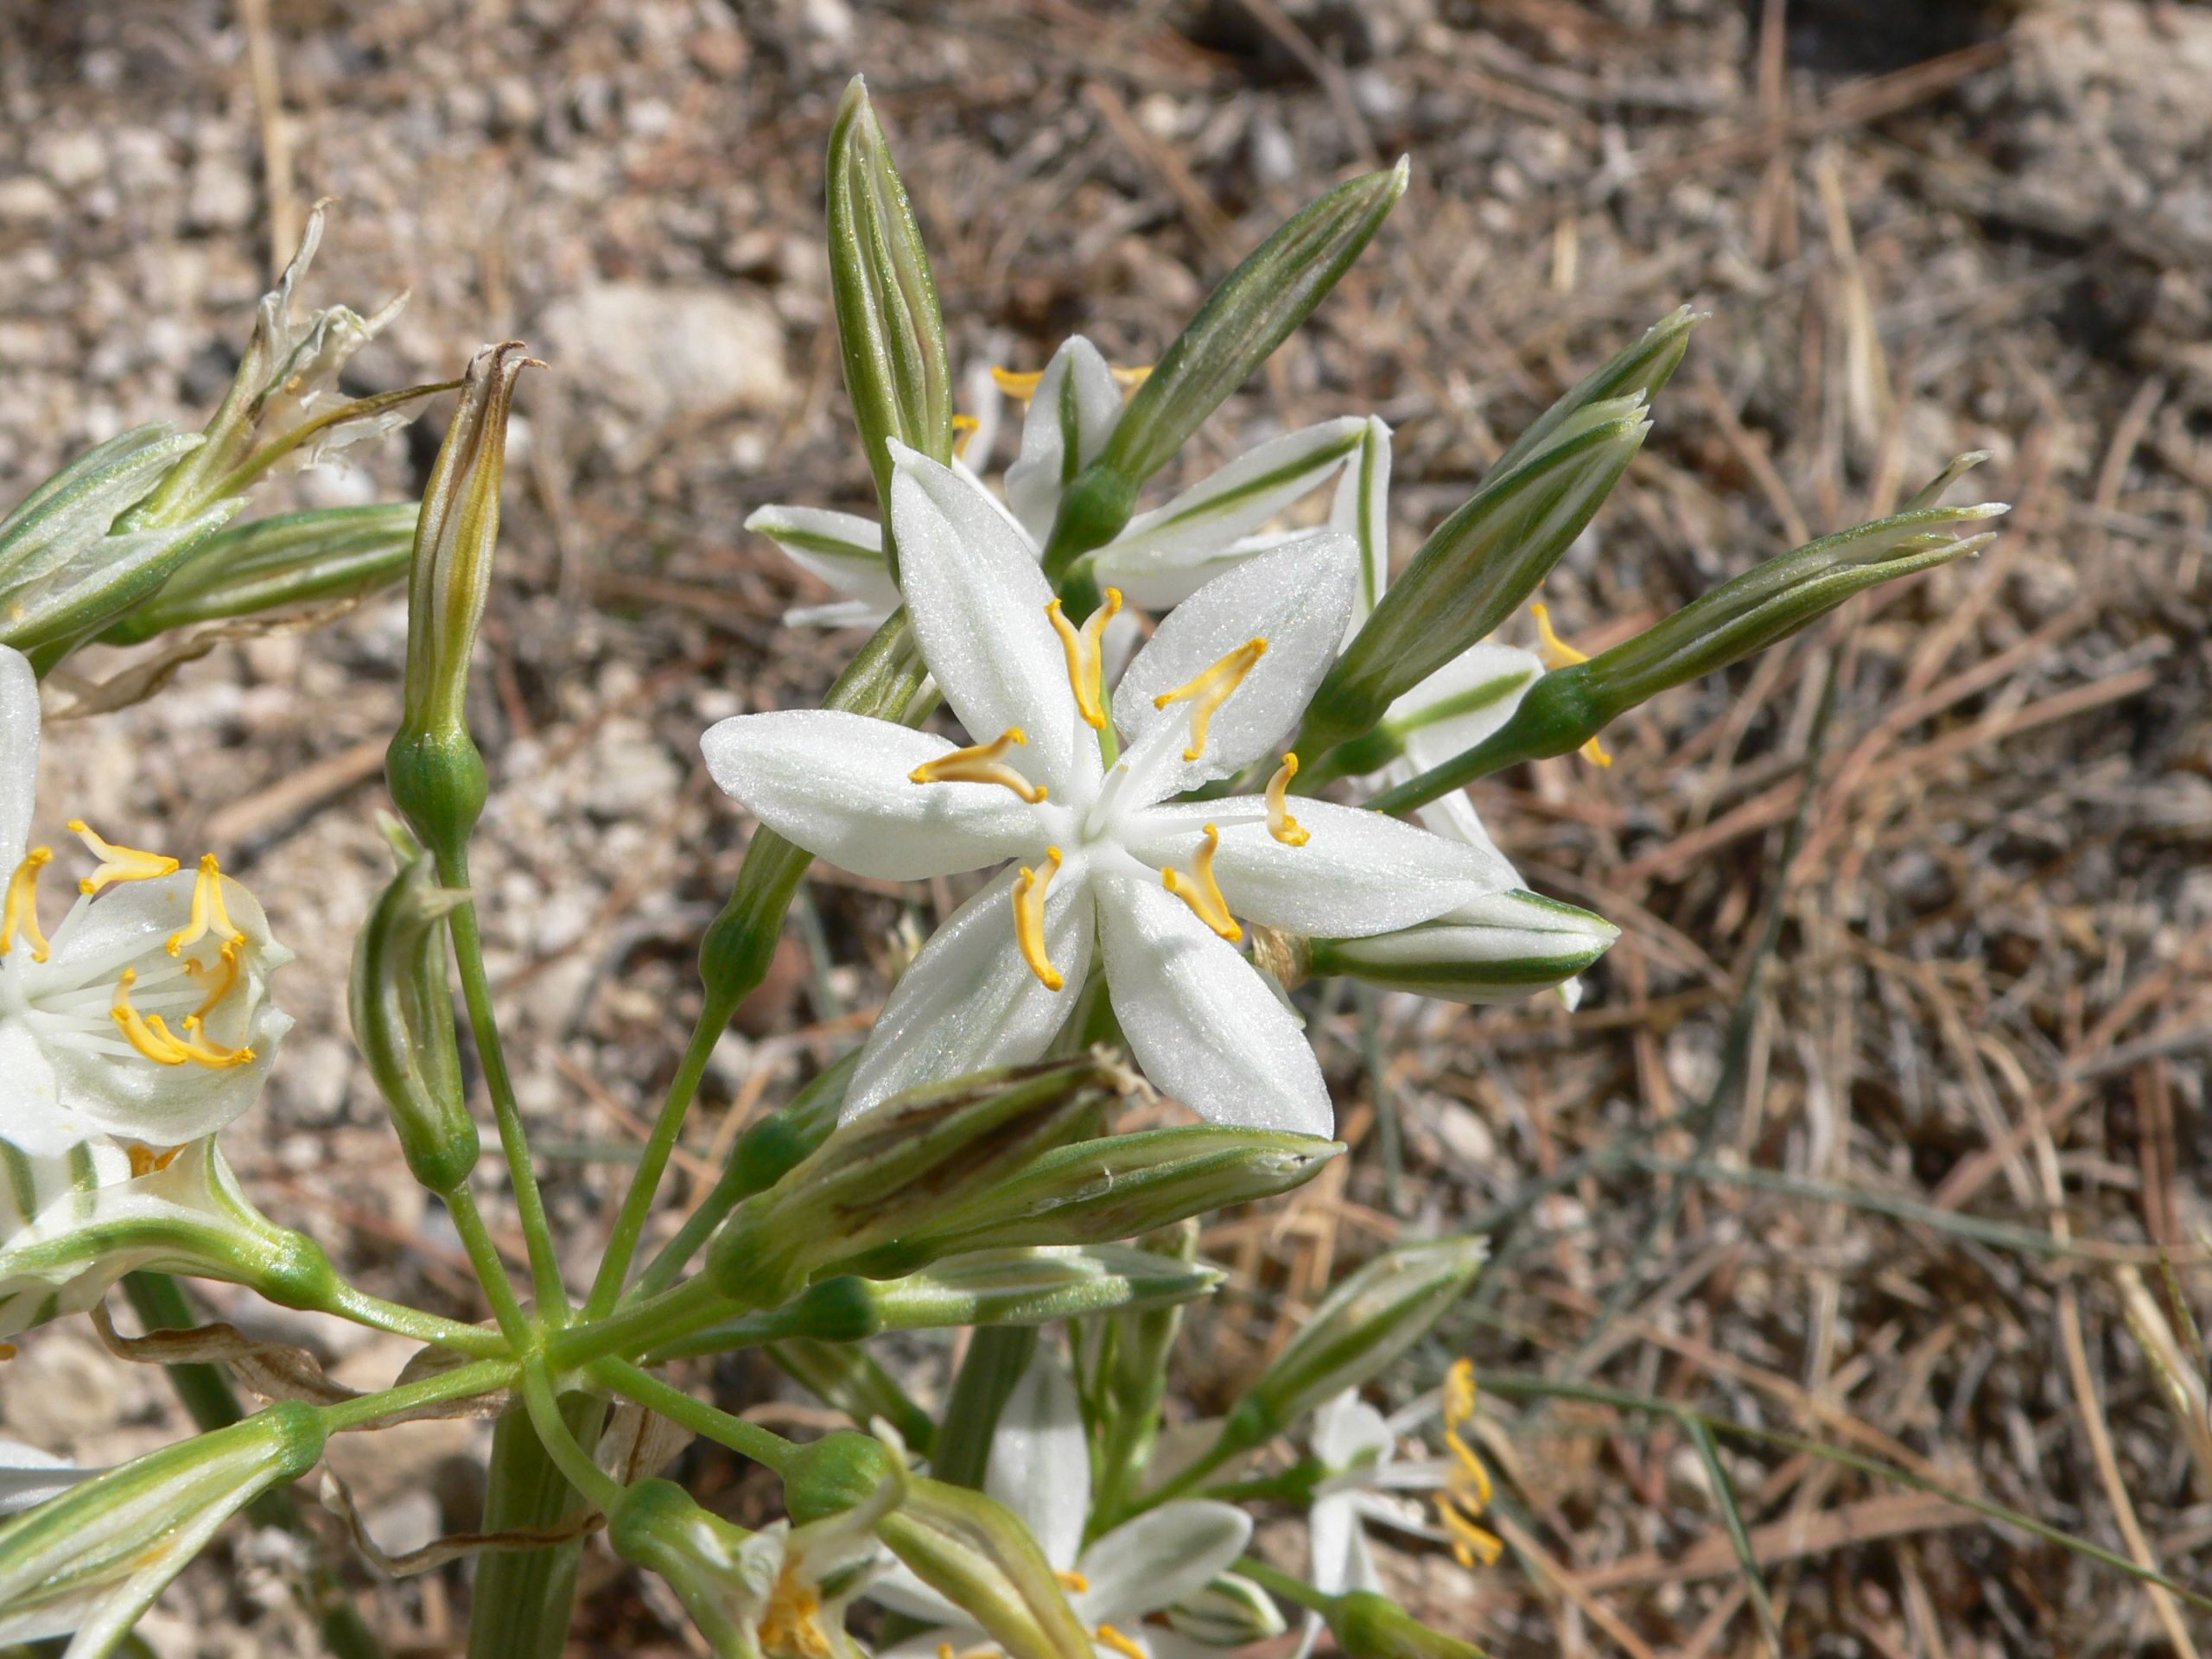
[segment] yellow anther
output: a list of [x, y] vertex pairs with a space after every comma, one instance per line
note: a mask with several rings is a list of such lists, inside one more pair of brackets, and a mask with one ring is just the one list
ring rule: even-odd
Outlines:
[[1478, 1393], [1473, 1362], [1462, 1357], [1450, 1368], [1444, 1383], [1442, 1406], [1446, 1440], [1454, 1461], [1446, 1474], [1446, 1489], [1435, 1498], [1440, 1517], [1451, 1538], [1456, 1558], [1465, 1569], [1494, 1564], [1503, 1551], [1500, 1539], [1475, 1523], [1475, 1518], [1491, 1503], [1494, 1491], [1490, 1475], [1466, 1437], [1477, 1410]]
[[1059, 992], [1065, 981], [1049, 959], [1045, 931], [1045, 909], [1047, 889], [1061, 868], [1064, 855], [1058, 846], [1046, 848], [1046, 863], [1040, 872], [1024, 865], [1012, 893], [1018, 945], [1027, 963], [1048, 991]]
[[1046, 799], [1046, 787], [1035, 785], [1013, 766], [1005, 764], [1002, 758], [1014, 746], [1027, 746], [1026, 734], [1019, 728], [1010, 728], [991, 742], [958, 749], [918, 766], [908, 775], [913, 783], [969, 782], [1001, 785], [1013, 791], [1026, 802], [1034, 804]]
[[228, 918], [221, 889], [222, 876], [214, 854], [202, 855], [192, 897], [190, 916], [186, 927], [169, 938], [165, 949], [173, 957], [212, 931], [231, 944], [243, 944], [245, 937]]
[[1095, 1628], [1094, 1635], [1096, 1641], [1126, 1659], [1148, 1659], [1145, 1649], [1110, 1624], [1103, 1624]]
[[956, 1649], [950, 1642], [940, 1642], [938, 1645], [936, 1651], [937, 1659], [956, 1659]]
[[[1554, 629], [1548, 606], [1540, 601], [1531, 603], [1530, 611], [1539, 630], [1540, 652], [1548, 669], [1555, 670], [1588, 661], [1589, 656], [1563, 641]], [[1610, 768], [1613, 760], [1599, 738], [1592, 736], [1579, 751], [1592, 764]]]
[[[1002, 393], [1025, 403], [1033, 400], [1044, 378], [1043, 372], [1016, 372], [995, 365], [990, 371], [994, 382]], [[1126, 394], [1141, 385], [1153, 372], [1153, 365], [1113, 366], [1109, 369], [1112, 376]]]
[[1069, 1569], [1057, 1570], [1056, 1575], [1062, 1587], [1071, 1592], [1079, 1594], [1087, 1593], [1091, 1587], [1087, 1576], [1079, 1571]]
[[180, 1146], [158, 1150], [141, 1143], [133, 1142], [126, 1148], [132, 1178], [140, 1178], [167, 1169], [181, 1154], [184, 1148]]
[[70, 821], [67, 827], [101, 862], [90, 875], [79, 880], [79, 889], [85, 895], [94, 895], [111, 882], [156, 879], [175, 873], [181, 866], [174, 857], [116, 845], [97, 834], [82, 818]]
[[207, 1037], [200, 1015], [187, 1015], [183, 1022], [184, 1037], [173, 1039], [188, 1058], [211, 1069], [224, 1069], [251, 1064], [257, 1057], [255, 1051], [245, 1045], [226, 1049]]
[[18, 931], [31, 940], [34, 947], [31, 959], [41, 963], [48, 960], [50, 946], [40, 925], [37, 914], [38, 880], [43, 867], [54, 858], [51, 848], [41, 847], [30, 849], [10, 877], [5, 893], [4, 916], [0, 916], [0, 957], [10, 953]]
[[965, 452], [981, 423], [976, 416], [956, 413], [951, 416], [952, 453], [956, 458], [964, 458]]
[[0, 1363], [10, 1360], [16, 1357], [19, 1351], [15, 1344], [0, 1341]]
[[218, 961], [214, 963], [204, 963], [194, 958], [183, 963], [185, 972], [196, 977], [213, 975], [216, 980], [207, 995], [188, 1020], [188, 1024], [202, 1020], [225, 1000], [236, 985], [239, 976], [238, 949], [235, 943], [226, 943], [221, 948]]
[[1440, 1516], [1451, 1536], [1454, 1555], [1463, 1568], [1471, 1572], [1478, 1567], [1493, 1566], [1503, 1554], [1503, 1542], [1497, 1536], [1470, 1521], [1453, 1508], [1448, 1499], [1439, 1503]]
[[1287, 753], [1281, 764], [1264, 791], [1269, 834], [1280, 842], [1294, 848], [1303, 847], [1312, 839], [1309, 833], [1287, 810], [1287, 791], [1300, 766], [1295, 752]]
[[1190, 717], [1191, 742], [1182, 756], [1185, 761], [1197, 761], [1204, 753], [1211, 718], [1237, 689], [1269, 647], [1265, 638], [1255, 638], [1234, 649], [1183, 686], [1154, 697], [1155, 709], [1164, 709], [1175, 702], [1188, 701], [1192, 704]]
[[835, 1659], [838, 1650], [820, 1624], [821, 1602], [815, 1586], [798, 1580], [788, 1566], [779, 1575], [759, 1626], [758, 1637], [762, 1651], [780, 1656], [798, 1654], [807, 1659]]
[[1111, 365], [1110, 372], [1115, 379], [1126, 393], [1132, 392], [1144, 384], [1154, 372], [1154, 365], [1125, 366]]
[[1108, 624], [1122, 609], [1123, 595], [1117, 588], [1105, 588], [1103, 601], [1078, 630], [1063, 613], [1061, 599], [1055, 597], [1046, 607], [1047, 617], [1063, 643], [1071, 683], [1081, 716], [1095, 730], [1104, 728], [1108, 718], [1103, 699], [1102, 637]]
[[1242, 940], [1243, 929], [1231, 914], [1213, 874], [1213, 863], [1219, 842], [1218, 827], [1211, 823], [1205, 826], [1205, 839], [1192, 860], [1192, 875], [1173, 868], [1163, 871], [1163, 882], [1169, 892], [1183, 900], [1202, 922], [1224, 939], [1233, 944]]
[[149, 1020], [140, 1014], [130, 1001], [130, 988], [137, 981], [136, 970], [125, 968], [118, 981], [111, 1013], [126, 1040], [143, 1057], [162, 1065], [181, 1065], [191, 1058], [157, 1014]]

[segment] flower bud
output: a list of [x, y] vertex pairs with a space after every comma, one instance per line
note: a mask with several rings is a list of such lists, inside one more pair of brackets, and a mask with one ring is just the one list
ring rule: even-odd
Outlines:
[[1291, 218], [1222, 282], [1167, 350], [1121, 417], [1103, 454], [1072, 481], [1064, 496], [1044, 556], [1047, 575], [1057, 581], [1077, 556], [1106, 543], [1128, 524], [1138, 490], [1316, 308], [1364, 249], [1407, 188], [1409, 167], [1402, 159], [1395, 168], [1363, 175], [1337, 188]]
[[976, 1073], [949, 1084], [911, 1090], [838, 1125], [815, 1151], [771, 1188], [741, 1205], [709, 1246], [709, 1272], [723, 1293], [753, 1307], [778, 1306], [821, 1267], [863, 1255], [993, 1185], [1063, 1137], [1075, 1121], [1128, 1087], [1127, 1074], [1096, 1058], [1084, 1058]]
[[1510, 467], [1494, 467], [1475, 495], [1433, 531], [1402, 575], [1393, 582], [1314, 695], [1296, 749], [1317, 754], [1368, 733], [1384, 716], [1393, 702], [1491, 633], [1538, 586], [1588, 523], [1640, 448], [1651, 423], [1639, 394], [1593, 402], [1575, 409]]
[[468, 899], [466, 892], [437, 886], [432, 861], [402, 829], [386, 822], [404, 862], [368, 916], [358, 937], [349, 988], [349, 1009], [358, 1045], [390, 1111], [409, 1167], [418, 1182], [436, 1193], [451, 1193], [466, 1181], [480, 1157], [479, 1131], [467, 1104], [448, 974], [444, 918]]
[[861, 1050], [854, 1050], [810, 1080], [789, 1103], [756, 1121], [741, 1135], [733, 1150], [723, 1178], [741, 1198], [768, 1189], [818, 1148], [836, 1126], [851, 1077], [856, 1069]]
[[1532, 684], [1510, 721], [1481, 743], [1367, 803], [1377, 810], [1399, 813], [1520, 761], [1571, 753], [1598, 734], [1609, 721], [1660, 692], [1717, 671], [1793, 634], [1864, 589], [1951, 563], [1976, 552], [1994, 537], [1989, 533], [1955, 535], [1953, 530], [1980, 524], [2009, 510], [2000, 503], [1955, 508], [1921, 507], [1825, 537], [1764, 563], [1702, 596], [1653, 626], [1592, 658], [1548, 672]]
[[834, 302], [847, 387], [887, 519], [885, 549], [894, 582], [898, 573], [897, 551], [887, 524], [893, 468], [889, 443], [895, 439], [942, 463], [951, 460], [952, 391], [943, 322], [928, 257], [912, 207], [861, 77], [855, 76], [843, 95], [830, 136], [826, 167], [828, 243]]
[[488, 786], [483, 760], [466, 727], [465, 703], [470, 659], [488, 591], [499, 528], [508, 416], [517, 377], [531, 361], [516, 341], [483, 348], [472, 362], [459, 404], [423, 496], [411, 556], [408, 648], [402, 721], [387, 753], [386, 776], [391, 796], [416, 836], [444, 861], [454, 864], [481, 810]]
[[109, 1653], [225, 1521], [264, 1491], [305, 1474], [321, 1456], [325, 1436], [316, 1409], [299, 1402], [281, 1402], [227, 1428], [170, 1446], [92, 1478], [0, 1526], [0, 1644], [76, 1632], [72, 1653]]
[[1415, 1621], [1401, 1607], [1381, 1594], [1369, 1591], [1352, 1591], [1336, 1599], [1325, 1616], [1345, 1659], [1483, 1659], [1482, 1650], [1470, 1643], [1443, 1634]]
[[760, 1659], [759, 1629], [773, 1589], [782, 1550], [777, 1543], [705, 1511], [674, 1483], [655, 1478], [631, 1486], [608, 1522], [607, 1541], [618, 1556], [658, 1573], [673, 1591], [716, 1659]]
[[1378, 1375], [1422, 1337], [1468, 1289], [1486, 1255], [1486, 1241], [1471, 1235], [1408, 1245], [1380, 1255], [1342, 1282], [1251, 1387], [1224, 1423], [1222, 1444], [1240, 1451], [1260, 1447], [1321, 1403]]
[[137, 644], [177, 627], [264, 613], [282, 607], [358, 597], [402, 577], [407, 569], [418, 510], [415, 503], [318, 509], [270, 518], [222, 530], [201, 543], [153, 594], [138, 603], [100, 635], [103, 644]]
[[900, 1465], [884, 1444], [868, 1434], [841, 1429], [801, 1446], [782, 1472], [786, 1510], [795, 1522], [807, 1524], [846, 1512], [868, 1502], [886, 1484], [901, 1478]]
[[877, 1523], [878, 1535], [912, 1572], [974, 1620], [1011, 1659], [1068, 1659], [1090, 1651], [1090, 1639], [1071, 1608], [1060, 1580], [1030, 1532], [1009, 1510], [982, 1492], [931, 1479], [912, 1479], [905, 1501]]
[[1274, 1599], [1251, 1580], [1232, 1572], [1217, 1576], [1196, 1594], [1165, 1611], [1166, 1624], [1178, 1634], [1209, 1648], [1236, 1648], [1284, 1634], [1287, 1625]]
[[1306, 968], [1313, 974], [1349, 976], [1378, 986], [1463, 1003], [1505, 1003], [1560, 984], [1592, 966], [1618, 937], [1619, 929], [1592, 912], [1524, 891], [1516, 890], [1485, 896], [1435, 919], [1394, 932], [1357, 939], [1304, 941]]
[[1690, 331], [1708, 316], [1685, 304], [1647, 330], [1644, 334], [1562, 395], [1521, 434], [1491, 466], [1490, 476], [1501, 477], [1548, 441], [1560, 426], [1592, 404], [1622, 397], [1638, 397], [1648, 406], [1668, 383], [1686, 353]]

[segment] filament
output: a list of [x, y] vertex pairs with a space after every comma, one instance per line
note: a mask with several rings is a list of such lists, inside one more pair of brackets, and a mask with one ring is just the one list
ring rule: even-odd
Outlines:
[[1163, 872], [1163, 882], [1169, 892], [1183, 900], [1198, 918], [1219, 937], [1233, 944], [1241, 941], [1244, 931], [1231, 914], [1213, 873], [1213, 861], [1219, 845], [1219, 832], [1216, 824], [1205, 825], [1205, 839], [1193, 858], [1190, 875], [1172, 868]]
[[1027, 746], [1026, 734], [1019, 728], [1009, 728], [989, 743], [962, 747], [918, 766], [908, 775], [913, 783], [970, 782], [998, 785], [1009, 789], [1032, 805], [1046, 799], [1046, 787], [1034, 784], [1001, 758], [1014, 746]]
[[1267, 639], [1256, 637], [1233, 650], [1184, 685], [1154, 697], [1155, 709], [1164, 709], [1175, 702], [1191, 702], [1190, 726], [1191, 743], [1182, 754], [1185, 762], [1200, 760], [1205, 747], [1211, 718], [1242, 683], [1268, 648]]
[[1063, 643], [1071, 683], [1081, 716], [1095, 730], [1104, 728], [1108, 718], [1103, 699], [1103, 664], [1101, 643], [1107, 624], [1122, 609], [1123, 595], [1117, 588], [1105, 588], [1103, 603], [1077, 630], [1063, 613], [1061, 599], [1055, 597], [1046, 607], [1047, 617]]
[[1279, 842], [1294, 848], [1305, 846], [1311, 839], [1310, 834], [1288, 810], [1286, 793], [1299, 768], [1298, 758], [1294, 752], [1286, 753], [1283, 762], [1267, 785], [1265, 795], [1269, 834]]

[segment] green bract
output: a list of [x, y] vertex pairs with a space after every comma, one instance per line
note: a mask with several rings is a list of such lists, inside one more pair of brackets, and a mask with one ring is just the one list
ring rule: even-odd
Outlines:
[[104, 644], [132, 644], [179, 626], [256, 614], [290, 606], [353, 598], [398, 580], [407, 570], [418, 510], [413, 502], [310, 510], [230, 526], [200, 542], [156, 593], [130, 609], [100, 636]]

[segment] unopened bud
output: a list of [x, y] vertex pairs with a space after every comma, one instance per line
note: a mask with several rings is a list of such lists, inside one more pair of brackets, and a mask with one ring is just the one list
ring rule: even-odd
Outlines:
[[349, 988], [349, 1009], [358, 1045], [391, 1116], [409, 1167], [418, 1182], [435, 1192], [450, 1193], [463, 1184], [479, 1160], [480, 1134], [467, 1103], [448, 979], [444, 918], [468, 899], [466, 892], [438, 886], [431, 859], [396, 824], [390, 826], [404, 865], [374, 906], [358, 936]]
[[1325, 1616], [1345, 1659], [1484, 1659], [1481, 1649], [1468, 1642], [1442, 1633], [1416, 1621], [1402, 1608], [1380, 1593], [1356, 1590], [1337, 1599]]
[[758, 1633], [780, 1567], [782, 1550], [777, 1541], [748, 1531], [705, 1510], [673, 1483], [656, 1478], [628, 1487], [620, 1508], [608, 1517], [607, 1542], [620, 1558], [657, 1573], [677, 1595], [715, 1659], [760, 1659]]
[[931, 1479], [914, 1478], [902, 1503], [877, 1523], [878, 1535], [916, 1576], [975, 1621], [1010, 1659], [1065, 1659], [1089, 1652], [1091, 1640], [1070, 1606], [1059, 1578], [1031, 1533], [1010, 1510], [982, 1492]]
[[1467, 1004], [1510, 1002], [1562, 983], [1592, 966], [1618, 938], [1619, 929], [1590, 911], [1524, 891], [1514, 890], [1481, 898], [1432, 921], [1389, 933], [1355, 939], [1306, 941], [1306, 962], [1313, 973], [1348, 976], [1382, 987]]
[[741, 1198], [768, 1189], [818, 1148], [836, 1126], [851, 1077], [856, 1069], [861, 1051], [854, 1050], [811, 1079], [789, 1103], [756, 1121], [741, 1134], [732, 1151], [723, 1179]]
[[1236, 1648], [1284, 1634], [1287, 1626], [1274, 1599], [1251, 1580], [1234, 1573], [1218, 1574], [1198, 1592], [1166, 1610], [1166, 1625], [1180, 1636], [1209, 1648]]
[[137, 604], [101, 635], [103, 644], [135, 644], [177, 627], [264, 613], [282, 607], [354, 598], [402, 578], [408, 567], [418, 508], [413, 502], [318, 509], [274, 517], [224, 529], [200, 544], [153, 594]]

